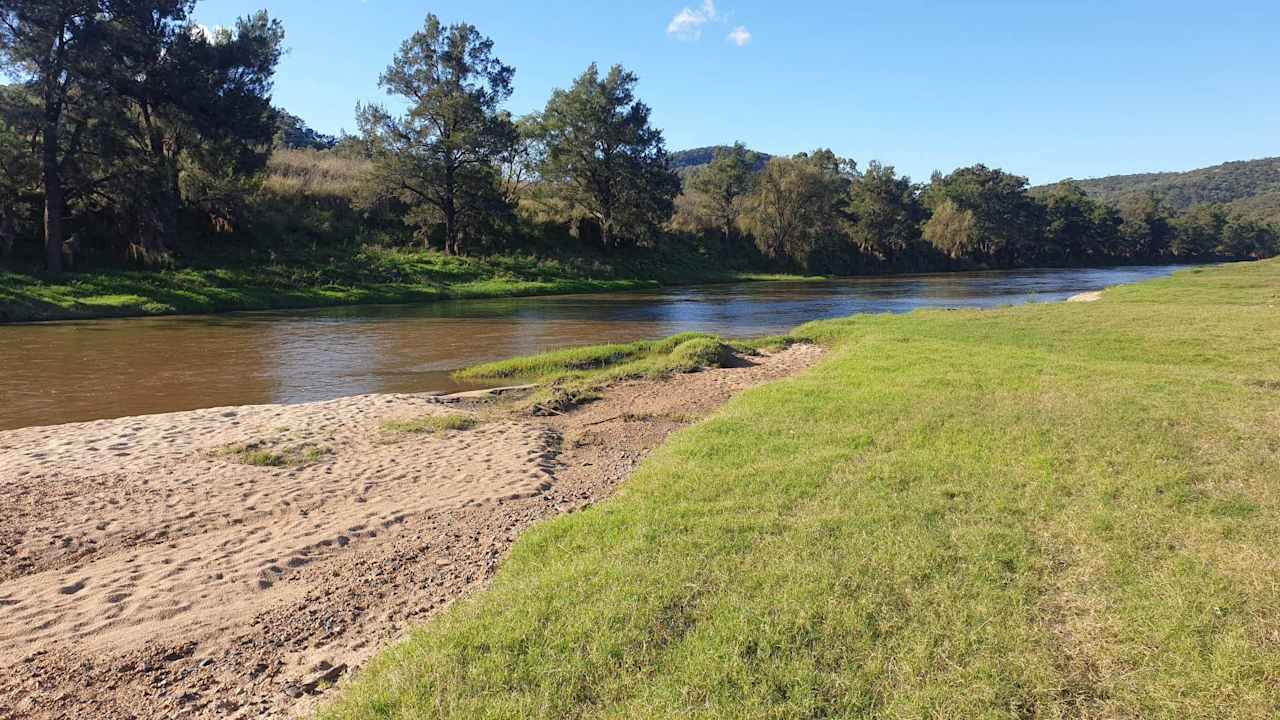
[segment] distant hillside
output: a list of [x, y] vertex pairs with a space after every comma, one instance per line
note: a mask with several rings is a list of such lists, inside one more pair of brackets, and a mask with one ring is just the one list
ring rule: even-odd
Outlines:
[[[682, 177], [696, 168], [710, 163], [714, 158], [717, 151], [731, 149], [731, 146], [710, 146], [671, 152], [669, 156], [671, 167]], [[762, 169], [772, 156], [766, 153], [755, 152], [759, 157], [756, 170]]]
[[1163, 196], [1170, 207], [1180, 210], [1199, 204], [1208, 203], [1226, 204], [1234, 211], [1267, 221], [1280, 223], [1280, 156], [1255, 160], [1230, 162], [1215, 166], [1183, 172], [1151, 173], [1114, 176], [1077, 181], [1090, 194], [1111, 202], [1118, 202], [1133, 194], [1154, 191]]

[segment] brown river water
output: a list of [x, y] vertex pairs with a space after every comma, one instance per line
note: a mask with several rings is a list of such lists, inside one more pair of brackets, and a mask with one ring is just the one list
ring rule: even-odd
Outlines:
[[363, 306], [312, 310], [0, 325], [0, 429], [240, 404], [305, 402], [375, 392], [449, 391], [464, 388], [450, 378], [450, 372], [468, 365], [560, 347], [660, 337], [684, 331], [705, 331], [733, 338], [781, 333], [809, 320], [875, 312], [904, 312], [923, 307], [984, 307], [1063, 300], [1074, 294], [1170, 274], [1175, 266], [1100, 269], [1038, 270], [861, 278], [799, 283], [746, 283], [619, 293], [530, 298], [455, 301], [403, 306]]

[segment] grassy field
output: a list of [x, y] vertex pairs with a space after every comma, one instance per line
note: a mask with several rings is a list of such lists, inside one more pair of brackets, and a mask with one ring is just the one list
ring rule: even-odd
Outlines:
[[709, 419], [671, 438], [606, 504], [541, 525], [521, 538], [490, 590], [461, 603], [376, 659], [324, 718], [861, 718], [1273, 718], [1280, 714], [1280, 558], [1280, 261], [1182, 272], [1172, 278], [1111, 290], [1097, 303], [1034, 305], [991, 311], [922, 311], [903, 316], [868, 316], [809, 324], [794, 334], [832, 347], [829, 358], [803, 376], [746, 392]]
[[28, 274], [0, 271], [0, 322], [197, 313], [343, 305], [412, 303], [444, 299], [505, 297], [644, 289], [669, 284], [755, 280], [801, 280], [796, 276], [711, 270], [703, 264], [665, 266], [662, 262], [608, 265], [519, 256], [455, 257], [432, 251], [368, 247], [351, 250], [332, 248], [298, 253], [292, 257], [263, 257], [260, 262], [247, 262], [241, 258], [225, 265], [150, 272], [110, 271], [69, 274], [53, 281]]

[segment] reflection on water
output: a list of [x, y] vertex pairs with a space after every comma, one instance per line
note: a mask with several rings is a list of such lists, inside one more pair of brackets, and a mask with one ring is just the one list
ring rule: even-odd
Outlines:
[[660, 337], [684, 331], [707, 331], [734, 338], [779, 333], [809, 320], [872, 312], [904, 312], [927, 306], [982, 307], [1064, 299], [1073, 294], [1168, 274], [1175, 266], [1106, 269], [1046, 270], [847, 279], [816, 283], [749, 283], [627, 293], [445, 302], [408, 306], [367, 306], [317, 310], [164, 318], [108, 320], [0, 326], [0, 429], [235, 404], [308, 401], [372, 392], [414, 392], [458, 389], [448, 372], [471, 364], [563, 346]]

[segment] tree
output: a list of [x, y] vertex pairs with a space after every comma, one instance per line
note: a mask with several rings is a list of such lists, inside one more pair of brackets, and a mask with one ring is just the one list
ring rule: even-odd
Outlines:
[[539, 139], [539, 120], [535, 114], [518, 119], [515, 124], [516, 130], [515, 140], [497, 159], [500, 192], [508, 205], [518, 207], [536, 181], [538, 168], [543, 161], [544, 149]]
[[1210, 256], [1222, 242], [1224, 230], [1228, 219], [1225, 210], [1216, 205], [1197, 205], [1176, 219], [1174, 223], [1174, 232], [1171, 250], [1175, 256], [1183, 258], [1202, 258]]
[[462, 254], [463, 240], [486, 215], [506, 208], [497, 188], [496, 161], [513, 146], [518, 136], [514, 124], [500, 107], [511, 95], [514, 70], [493, 56], [493, 42], [467, 23], [446, 26], [434, 15], [428, 15], [423, 28], [405, 41], [380, 80], [380, 86], [392, 95], [407, 99], [412, 104], [404, 116], [394, 117], [382, 105], [359, 106], [360, 125], [373, 151], [376, 183], [416, 209], [410, 219], [424, 231], [441, 222], [444, 227], [444, 248], [447, 253]]
[[17, 236], [29, 228], [30, 200], [37, 195], [40, 175], [31, 137], [21, 129], [32, 124], [22, 116], [31, 114], [30, 103], [22, 87], [0, 87], [0, 261], [6, 260], [16, 244]]
[[1236, 216], [1230, 219], [1223, 230], [1221, 243], [1216, 250], [1223, 255], [1239, 258], [1265, 258], [1280, 253], [1280, 230], [1249, 218]]
[[1120, 229], [1120, 233], [1125, 255], [1132, 258], [1159, 259], [1165, 257], [1170, 251], [1173, 240], [1174, 230], [1167, 211], [1161, 197], [1152, 192], [1136, 194], [1126, 199], [1119, 208], [1122, 223]]
[[38, 126], [40, 175], [44, 198], [45, 265], [50, 273], [59, 273], [63, 267], [64, 227], [67, 211], [63, 172], [77, 154], [81, 135], [87, 125], [87, 119], [76, 113], [87, 105], [80, 101], [87, 94], [82, 72], [93, 60], [100, 21], [104, 9], [98, 0], [0, 0], [0, 59], [30, 90], [41, 108]]
[[6, 261], [14, 246], [21, 220], [21, 199], [31, 178], [34, 168], [30, 168], [28, 148], [13, 127], [0, 118], [0, 261]]
[[577, 218], [589, 218], [599, 225], [601, 240], [606, 247], [619, 245], [624, 240], [635, 242], [652, 235], [672, 216], [673, 200], [679, 190], [679, 179], [669, 168], [662, 133], [649, 125], [650, 109], [634, 95], [635, 75], [616, 65], [602, 78], [594, 62], [567, 90], [555, 89], [541, 117], [540, 134], [546, 153], [539, 172], [571, 214]]
[[276, 109], [276, 131], [273, 141], [273, 145], [288, 149], [304, 149], [327, 150], [331, 149], [337, 145], [339, 138], [318, 132], [307, 125], [303, 119], [284, 110]]
[[850, 165], [827, 150], [819, 150], [811, 154], [802, 153], [790, 158], [774, 157], [757, 177], [755, 190], [745, 199], [742, 221], [743, 226], [754, 238], [761, 251], [770, 258], [786, 258], [800, 265], [806, 265], [811, 255], [822, 242], [838, 235], [843, 199], [848, 187]]
[[280, 56], [284, 29], [263, 11], [237, 21], [234, 27], [208, 31], [191, 25], [192, 0], [119, 0], [106, 27], [106, 40], [114, 61], [107, 76], [114, 93], [106, 107], [116, 111], [107, 121], [119, 129], [118, 148], [112, 173], [116, 208], [128, 208], [141, 240], [130, 252], [150, 265], [164, 259], [178, 237], [180, 217], [188, 206], [196, 205], [223, 225], [230, 225], [243, 198], [256, 187], [255, 181], [266, 163], [278, 116], [270, 102], [273, 74]]
[[1028, 179], [980, 164], [958, 169], [945, 177], [935, 175], [926, 194], [927, 204], [935, 211], [948, 199], [959, 209], [971, 212], [974, 229], [963, 254], [981, 262], [1013, 266], [1034, 253], [1038, 232], [1037, 205], [1027, 193]]
[[1044, 236], [1039, 259], [1052, 264], [1063, 263], [1074, 265], [1096, 263], [1121, 253], [1120, 231], [1121, 219], [1117, 210], [1090, 198], [1079, 184], [1066, 180], [1055, 185], [1041, 199], [1044, 218]]
[[744, 197], [751, 192], [754, 185], [757, 156], [739, 141], [728, 149], [717, 149], [711, 163], [693, 172], [688, 181], [688, 186], [698, 213], [708, 219], [720, 233], [723, 241], [727, 244], [731, 239], [737, 227]]
[[918, 187], [912, 183], [909, 177], [898, 177], [893, 166], [887, 166], [872, 160], [864, 172], [854, 178], [850, 186], [847, 208], [849, 220], [846, 224], [846, 231], [851, 242], [862, 253], [890, 265], [896, 265], [909, 258], [913, 266], [919, 258], [912, 258], [912, 251], [921, 241], [921, 224], [927, 214], [920, 200]]
[[959, 259], [971, 255], [979, 242], [976, 218], [972, 210], [962, 208], [947, 197], [933, 209], [933, 213], [923, 228], [923, 238], [951, 259]]

